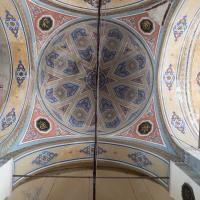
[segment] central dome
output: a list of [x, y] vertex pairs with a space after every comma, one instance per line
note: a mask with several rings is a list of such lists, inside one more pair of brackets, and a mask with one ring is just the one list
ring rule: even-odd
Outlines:
[[[46, 47], [41, 57], [38, 75], [38, 81], [40, 94], [44, 104], [53, 117], [68, 129], [75, 132], [88, 134], [94, 132], [95, 112], [96, 80], [96, 54], [97, 22], [93, 20], [76, 23], [66, 28], [53, 38]], [[153, 72], [152, 64], [149, 56], [144, 46], [134, 34], [122, 26], [111, 22], [103, 21], [101, 31], [100, 59], [99, 80], [98, 111], [98, 132], [104, 134], [110, 133], [120, 130], [135, 121], [143, 111], [150, 97], [152, 88]]]

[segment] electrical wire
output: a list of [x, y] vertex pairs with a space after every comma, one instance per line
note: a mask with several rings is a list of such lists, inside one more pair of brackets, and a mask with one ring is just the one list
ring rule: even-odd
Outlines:
[[96, 200], [96, 185], [97, 167], [97, 163], [98, 145], [98, 111], [99, 103], [98, 105], [99, 85], [99, 74], [100, 56], [100, 37], [101, 13], [101, 6], [102, 2], [103, 1], [99, 0], [98, 9], [97, 27], [97, 49], [96, 54], [97, 52], [96, 59], [96, 94], [95, 101], [96, 99], [95, 106], [95, 131], [94, 144], [94, 148], [93, 165], [93, 200]]
[[[55, 178], [72, 179], [93, 179], [93, 176], [64, 176], [60, 175], [62, 176], [54, 175], [26, 175], [14, 174], [13, 177], [22, 178]], [[162, 179], [160, 180], [164, 179], [168, 179], [171, 177], [165, 176], [159, 176], [155, 177], [146, 175], [141, 175], [143, 176], [96, 176], [97, 179], [116, 179], [120, 180], [121, 178], [121, 180], [126, 179], [149, 179], [151, 180]]]

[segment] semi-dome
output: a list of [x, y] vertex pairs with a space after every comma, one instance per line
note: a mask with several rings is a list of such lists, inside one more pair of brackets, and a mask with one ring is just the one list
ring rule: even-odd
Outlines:
[[[165, 41], [163, 44], [163, 49], [160, 62], [159, 84], [159, 89], [160, 97], [164, 119], [170, 133], [177, 144], [188, 151], [194, 150], [199, 148], [199, 120], [200, 112], [199, 108], [200, 90], [199, 56], [199, 48], [200, 40], [199, 36], [200, 32], [199, 24], [200, 20], [199, 19], [200, 13], [198, 9], [199, 4], [195, 1], [194, 5], [187, 1], [177, 9], [176, 14], [173, 18], [173, 22], [168, 28]], [[185, 8], [191, 10], [186, 14]]]
[[21, 26], [21, 22], [17, 14], [7, 9], [3, 10], [3, 7], [0, 12], [0, 16], [2, 20], [0, 22], [0, 81], [0, 143], [10, 139], [9, 136], [16, 135], [15, 129], [24, 109], [25, 99], [26, 101], [26, 95], [28, 84], [29, 79], [28, 78], [29, 73], [28, 71], [29, 65], [27, 57], [27, 46], [23, 27]]
[[10, 58], [9, 49], [7, 41], [6, 36], [2, 23], [0, 23], [0, 60], [1, 61], [0, 64], [0, 113], [1, 113], [6, 102], [6, 99], [8, 95], [9, 91], [10, 81], [11, 83], [12, 72], [10, 64]]

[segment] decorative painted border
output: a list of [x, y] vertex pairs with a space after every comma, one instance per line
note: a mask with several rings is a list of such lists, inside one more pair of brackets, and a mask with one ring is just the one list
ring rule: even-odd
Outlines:
[[[92, 141], [88, 141], [88, 142], [65, 144], [51, 146], [33, 151], [22, 155], [14, 159], [14, 164], [15, 174], [34, 174], [43, 171], [47, 169], [65, 164], [70, 163], [76, 162], [81, 164], [82, 161], [92, 161], [93, 157], [92, 148], [94, 144]], [[120, 166], [128, 167], [153, 176], [169, 176], [169, 162], [161, 157], [150, 152], [140, 149], [132, 147], [125, 145], [120, 145], [115, 143], [99, 142], [98, 147], [98, 161], [106, 161], [110, 163], [117, 164]], [[14, 186], [21, 182], [24, 178], [18, 178], [14, 180]], [[166, 186], [168, 185], [168, 181], [163, 181], [159, 181]]]
[[7, 3], [3, 4], [0, 8], [0, 17], [3, 23], [6, 35], [9, 45], [11, 54], [10, 57], [12, 70], [15, 75], [15, 77], [12, 81], [10, 88], [9, 98], [6, 100], [5, 107], [0, 117], [0, 127], [1, 131], [0, 138], [2, 144], [6, 139], [6, 138], [12, 134], [18, 123], [24, 109], [25, 103], [27, 96], [27, 90], [29, 86], [29, 78], [30, 74], [29, 61], [29, 51], [25, 31], [21, 17], [14, 2], [12, 0], [8, 0]]
[[[49, 0], [46, 2], [53, 4], [57, 6], [61, 6], [70, 9], [72, 9], [79, 12], [81, 11], [84, 12], [92, 12], [92, 13], [97, 11], [97, 7], [93, 6], [90, 2], [94, 2], [97, 0], [83, 0], [86, 2], [81, 1], [77, 2], [77, 1], [73, 4], [68, 3], [64, 0]], [[108, 3], [107, 2], [106, 7], [103, 6], [102, 10], [110, 11], [114, 11], [116, 12], [120, 11], [121, 13], [122, 9], [123, 9], [125, 13], [125, 10], [131, 7], [137, 7], [141, 5], [142, 4], [146, 4], [150, 3], [146, 0], [136, 0], [138, 1], [132, 0], [132, 3], [130, 3], [130, 0], [124, 5], [119, 6], [115, 7], [114, 8], [110, 6], [112, 3], [113, 2], [108, 2], [110, 0], [106, 0]], [[83, 3], [85, 3], [85, 5], [83, 8]], [[73, 2], [73, 1], [74, 0], [70, 1]]]
[[159, 96], [161, 103], [161, 107], [165, 122], [167, 126], [168, 130], [171, 135], [173, 139], [181, 148], [189, 150], [194, 148], [198, 148], [198, 136], [192, 130], [187, 119], [186, 119], [184, 111], [186, 106], [184, 102], [183, 87], [183, 83], [179, 78], [185, 76], [183, 70], [185, 66], [189, 65], [188, 61], [185, 61], [187, 55], [191, 50], [191, 46], [185, 50], [189, 43], [191, 37], [194, 32], [192, 32], [195, 27], [194, 24], [197, 20], [197, 16], [200, 15], [200, 7], [196, 0], [190, 0], [192, 1], [181, 0], [172, 18], [168, 28], [162, 51], [159, 67], [159, 81], [158, 79]]

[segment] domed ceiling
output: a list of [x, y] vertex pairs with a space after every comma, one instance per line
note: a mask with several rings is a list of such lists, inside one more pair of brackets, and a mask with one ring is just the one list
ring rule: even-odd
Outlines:
[[[22, 12], [25, 12], [25, 18], [12, 12], [7, 12], [13, 3], [2, 9], [2, 13], [7, 13], [6, 25], [7, 33], [12, 38], [7, 41], [11, 43], [15, 41], [25, 44], [21, 49], [14, 45], [11, 54], [11, 58], [15, 57], [14, 69], [5, 68], [7, 75], [11, 70], [15, 81], [9, 81], [9, 74], [4, 82], [4, 89], [11, 82], [12, 93], [8, 94], [7, 109], [1, 119], [6, 138], [3, 149], [9, 149], [17, 137], [18, 146], [13, 147], [18, 149], [35, 144], [70, 138], [80, 138], [94, 135], [95, 122], [96, 88], [97, 20], [93, 13], [76, 12], [72, 11], [70, 6], [62, 7], [56, 7], [57, 2], [65, 5], [67, 1], [38, 1], [27, 0], [20, 2]], [[158, 113], [155, 80], [157, 70], [156, 65], [159, 53], [159, 48], [166, 17], [171, 7], [171, 2], [143, 1], [103, 1], [103, 8], [116, 8], [122, 6], [133, 9], [130, 13], [122, 9], [119, 14], [111, 13], [102, 16], [100, 39], [100, 66], [98, 96], [98, 121], [97, 126], [98, 134], [107, 139], [120, 141], [141, 142], [145, 144], [157, 146], [165, 151], [169, 144], [163, 131]], [[67, 3], [74, 5], [79, 2], [82, 8], [91, 7], [97, 13], [96, 1], [87, 2], [76, 0]], [[24, 53], [29, 52], [25, 57], [30, 59], [29, 64], [15, 53], [20, 51]], [[131, 5], [140, 5], [142, 10], [136, 9]], [[32, 66], [30, 79], [29, 76], [29, 65]], [[24, 29], [22, 23], [31, 25]], [[24, 126], [16, 126], [20, 120]], [[14, 88], [19, 91], [14, 94]], [[11, 102], [19, 100], [17, 104]], [[5, 93], [2, 98], [7, 98]], [[19, 118], [23, 115], [28, 117]], [[14, 10], [18, 8], [18, 3]], [[23, 104], [25, 99], [27, 104]]]
[[[87, 162], [93, 160], [94, 150], [94, 141], [96, 94], [97, 87], [96, 83], [97, 37], [97, 1], [76, 0], [72, 1], [58, 0], [9, 0], [0, 7], [2, 23], [0, 38], [0, 44], [7, 47], [0, 54], [1, 63], [0, 67], [3, 78], [3, 90], [0, 82], [0, 105], [1, 109], [0, 122], [0, 155], [14, 155], [15, 172], [26, 174], [34, 173], [44, 169], [66, 163], [77, 162]], [[175, 7], [175, 1], [155, 1], [151, 0], [111, 1], [103, 1], [100, 38], [100, 59], [97, 115], [98, 119], [97, 125], [98, 139], [98, 159], [103, 162], [115, 165], [137, 169], [154, 176], [168, 176], [170, 158], [176, 157], [177, 148], [170, 138], [162, 118], [160, 110], [157, 87], [160, 83], [157, 79], [160, 50], [168, 20]], [[162, 183], [167, 187], [168, 181], [163, 179]]]
[[[44, 103], [55, 119], [71, 130], [83, 133], [90, 133], [94, 131], [95, 114], [96, 78], [96, 46], [97, 24], [96, 20], [90, 20], [77, 23], [67, 27], [54, 37], [44, 50], [39, 67], [38, 78], [39, 89]], [[141, 41], [131, 32], [122, 26], [105, 20], [102, 24], [101, 45], [99, 84], [98, 107], [98, 132], [104, 134], [117, 131], [127, 126], [135, 121], [140, 116], [149, 100], [152, 91], [153, 73], [153, 67], [149, 55]]]

